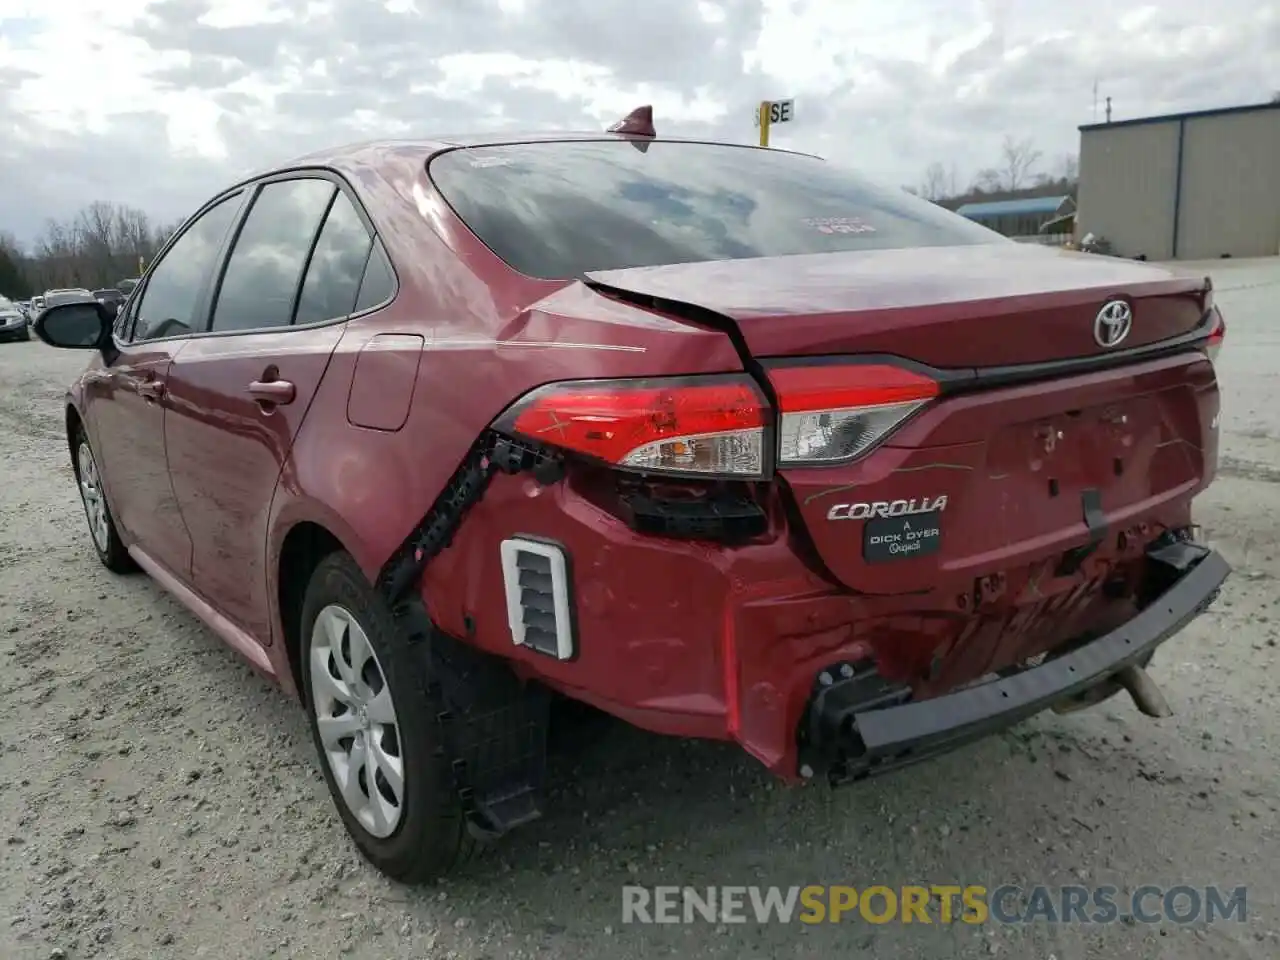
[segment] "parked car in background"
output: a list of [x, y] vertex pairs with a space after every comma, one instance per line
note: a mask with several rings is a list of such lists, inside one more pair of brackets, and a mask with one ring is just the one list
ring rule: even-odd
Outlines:
[[125, 294], [118, 289], [112, 288], [105, 288], [92, 291], [92, 296], [100, 302], [114, 305], [118, 308], [123, 303], [126, 298]]
[[28, 316], [18, 303], [0, 296], [0, 339], [5, 341], [30, 339], [30, 330]]
[[95, 302], [94, 294], [86, 288], [59, 288], [45, 291], [43, 298], [43, 304], [42, 311], [61, 304], [83, 302]]
[[[371, 143], [315, 155], [221, 191], [172, 236], [118, 316], [99, 302], [48, 307], [33, 329], [48, 344], [93, 352], [66, 399], [67, 446], [97, 556], [113, 572], [141, 566], [261, 672], [301, 697], [322, 772], [345, 826], [367, 859], [402, 881], [437, 877], [472, 845], [539, 816], [544, 798], [548, 690], [583, 701], [654, 732], [732, 741], [783, 780], [849, 782], [901, 767], [1049, 709], [1072, 711], [1126, 691], [1145, 714], [1169, 711], [1146, 668], [1157, 648], [1208, 606], [1230, 569], [1197, 535], [1191, 503], [1217, 473], [1220, 401], [1214, 363], [1227, 329], [1207, 278], [1155, 266], [1016, 243], [942, 208], [814, 157], [779, 150], [657, 138], [647, 120], [616, 132]], [[1133, 757], [1118, 752], [1111, 775], [1122, 778]]]
[[33, 320], [43, 309], [44, 305], [44, 299], [42, 295], [34, 295], [30, 301], [29, 314]]

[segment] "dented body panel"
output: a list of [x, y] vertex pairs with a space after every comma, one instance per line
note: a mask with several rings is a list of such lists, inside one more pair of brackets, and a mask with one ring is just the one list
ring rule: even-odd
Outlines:
[[777, 258], [697, 263], [592, 273], [592, 280], [674, 302], [694, 303], [734, 320], [755, 357], [848, 354], [895, 354], [953, 372], [1104, 354], [1092, 333], [1100, 304], [1119, 296], [1133, 303], [1133, 327], [1123, 346], [1142, 347], [1191, 331], [1203, 318], [1205, 278], [1181, 274], [1160, 266], [1021, 244], [990, 245], [818, 254]]
[[[300, 530], [320, 530], [351, 554], [370, 582], [379, 582], [451, 500], [459, 469], [475, 459], [488, 471], [411, 584], [437, 630], [509, 663], [517, 673], [653, 731], [736, 741], [780, 777], [800, 776], [798, 732], [813, 701], [814, 682], [833, 664], [873, 663], [880, 678], [926, 700], [1126, 623], [1140, 613], [1149, 545], [1190, 529], [1192, 499], [1214, 478], [1219, 394], [1213, 368], [1196, 337], [1210, 306], [1204, 282], [1150, 266], [1007, 244], [782, 256], [603, 271], [572, 279], [534, 279], [509, 267], [460, 220], [427, 173], [430, 157], [473, 141], [370, 144], [301, 160], [295, 169], [336, 173], [364, 206], [395, 269], [397, 289], [390, 303], [321, 330], [279, 332], [306, 343], [306, 401], [283, 414], [258, 409], [240, 394], [262, 365], [254, 354], [235, 366], [195, 363], [218, 353], [215, 345], [177, 353], [176, 366], [196, 371], [178, 393], [180, 415], [207, 425], [171, 470], [184, 514], [200, 516], [198, 463], [214, 464], [232, 480], [237, 457], [254, 467], [255, 488], [219, 516], [246, 521], [230, 533], [206, 513], [193, 567], [171, 570], [217, 630], [290, 689], [295, 687], [285, 547]], [[773, 424], [762, 427], [768, 468], [750, 481], [656, 477], [542, 450], [555, 472], [489, 470], [496, 421], [539, 387], [555, 383], [737, 374], [771, 403], [767, 364], [799, 357], [852, 361], [869, 355], [927, 370], [942, 390], [864, 455], [828, 465], [777, 468]], [[519, 535], [553, 545], [572, 561], [575, 652], [562, 660], [515, 643], [505, 597], [503, 542]], [[637, 503], [699, 504], [722, 495], [757, 524], [742, 538], [656, 536], [638, 529]], [[1094, 336], [1099, 307], [1117, 299], [1133, 307], [1124, 350], [1161, 349], [1125, 360]], [[200, 577], [217, 559], [215, 534], [257, 552], [254, 563]], [[94, 428], [80, 387], [72, 402]]]

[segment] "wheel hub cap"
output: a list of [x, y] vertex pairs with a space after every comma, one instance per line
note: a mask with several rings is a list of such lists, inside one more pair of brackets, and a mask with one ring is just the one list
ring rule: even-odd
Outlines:
[[81, 496], [91, 534], [98, 549], [105, 552], [109, 546], [108, 513], [95, 460], [87, 442], [81, 442], [77, 452], [78, 477]]
[[322, 609], [313, 626], [309, 667], [312, 691], [312, 706], [323, 751], [344, 805], [367, 832], [380, 839], [392, 835], [401, 821], [405, 794], [405, 775], [399, 728], [392, 696], [381, 665], [363, 629], [350, 612], [337, 604]]

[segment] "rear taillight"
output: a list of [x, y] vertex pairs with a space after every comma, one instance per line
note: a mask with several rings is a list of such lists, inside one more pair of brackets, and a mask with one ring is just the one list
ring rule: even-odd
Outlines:
[[728, 476], [745, 479], [765, 477], [770, 468], [767, 403], [752, 380], [743, 374], [689, 378], [658, 378], [646, 380], [578, 381], [551, 384], [529, 393], [493, 424], [497, 429], [564, 450], [575, 452], [617, 467], [676, 475]]
[[1214, 307], [1213, 314], [1213, 324], [1205, 345], [1205, 350], [1211, 361], [1216, 362], [1219, 352], [1225, 340], [1225, 322], [1220, 312]]
[[767, 372], [779, 402], [779, 466], [845, 462], [867, 452], [939, 393], [939, 384], [928, 376], [891, 364], [844, 362], [772, 367]]
[[494, 423], [494, 429], [625, 469], [658, 474], [755, 479], [768, 477], [776, 460], [777, 466], [818, 465], [850, 461], [869, 451], [941, 392], [937, 381], [900, 365], [839, 362], [835, 363], [783, 363], [770, 366], [766, 372], [777, 399], [777, 417], [752, 379], [745, 375], [561, 382], [538, 388], [516, 403]]

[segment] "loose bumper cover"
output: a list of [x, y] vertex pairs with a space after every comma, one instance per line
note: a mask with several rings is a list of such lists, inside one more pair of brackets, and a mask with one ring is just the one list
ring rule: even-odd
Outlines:
[[1161, 574], [1163, 588], [1130, 622], [1064, 654], [1011, 675], [928, 700], [910, 702], [910, 692], [847, 666], [825, 672], [809, 706], [800, 759], [821, 763], [832, 783], [859, 779], [916, 762], [1007, 727], [1103, 683], [1128, 666], [1145, 663], [1157, 646], [1177, 633], [1212, 603], [1231, 570], [1223, 556], [1200, 544], [1176, 540], [1148, 551], [1148, 559]]

